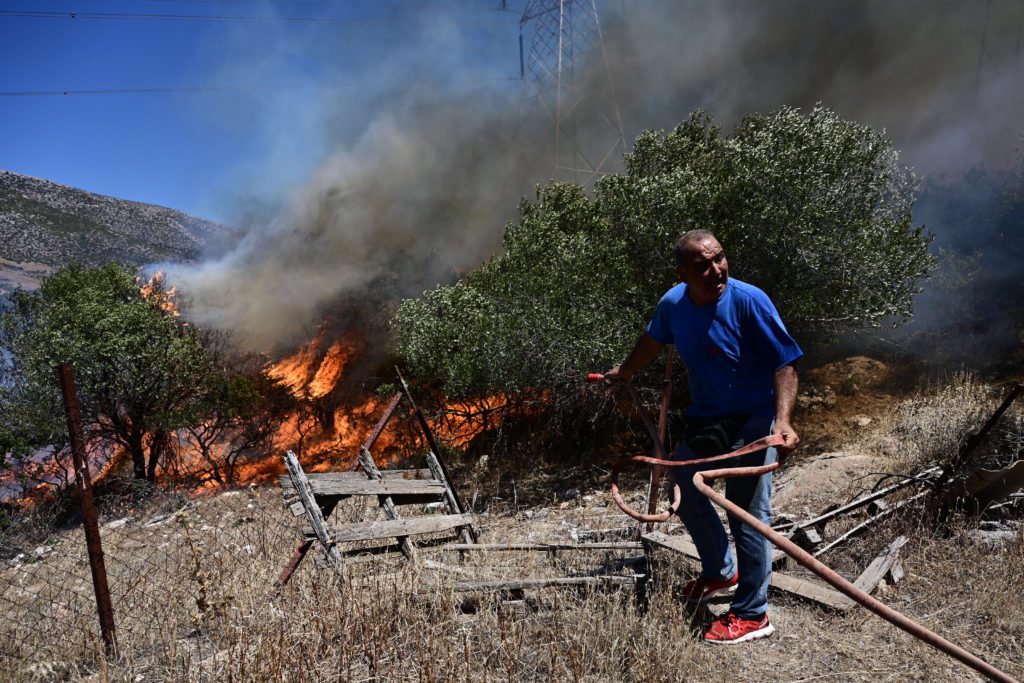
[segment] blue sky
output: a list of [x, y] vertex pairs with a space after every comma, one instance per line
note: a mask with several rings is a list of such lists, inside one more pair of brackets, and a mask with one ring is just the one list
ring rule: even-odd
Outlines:
[[47, 0], [0, 0], [0, 11], [168, 14], [372, 20], [345, 24], [265, 23], [0, 16], [0, 92], [109, 89], [270, 86], [275, 88], [190, 93], [0, 96], [0, 168], [48, 179], [107, 195], [168, 206], [221, 221], [237, 221], [241, 196], [256, 194], [273, 203], [290, 187], [299, 184], [332, 149], [356, 137], [388, 101], [388, 77], [417, 63], [429, 63], [431, 76], [483, 89], [496, 98], [517, 95], [519, 3], [508, 3], [516, 11], [498, 12], [499, 0], [296, 0], [281, 3], [257, 0], [160, 0], [59, 2]]
[[[417, 120], [408, 108], [458, 103], [450, 116], [458, 117], [469, 108], [497, 123], [502, 109], [515, 110], [520, 95], [518, 25], [525, 0], [507, 0], [507, 11], [498, 11], [502, 0], [0, 0], [0, 92], [157, 88], [213, 88], [205, 93], [0, 96], [0, 167], [110, 195], [169, 206], [246, 228], [253, 216], [274, 214], [294, 188], [305, 186], [318, 167], [344, 157], [393, 111], [399, 121]], [[819, 101], [847, 117], [889, 131], [908, 164], [923, 173], [956, 173], [981, 163], [1003, 167], [1021, 164], [1024, 58], [1018, 49], [1024, 9], [1019, 0], [961, 1], [939, 10], [930, 2], [776, 0], [772, 3], [704, 0], [600, 0], [609, 34], [615, 12], [625, 16], [611, 59], [627, 144], [641, 128], [669, 128], [702, 106], [728, 128], [743, 115], [788, 104], [807, 107]], [[87, 12], [332, 19], [341, 23], [225, 22], [87, 18]], [[11, 16], [15, 11], [64, 12], [79, 11], [76, 19]]]

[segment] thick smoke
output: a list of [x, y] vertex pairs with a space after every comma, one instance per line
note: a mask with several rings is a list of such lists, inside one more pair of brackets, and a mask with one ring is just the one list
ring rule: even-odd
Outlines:
[[515, 208], [516, 197], [529, 188], [522, 180], [541, 170], [524, 168], [524, 158], [513, 151], [519, 133], [515, 121], [494, 112], [473, 111], [468, 100], [460, 118], [444, 107], [420, 106], [412, 116], [381, 116], [350, 149], [337, 152], [317, 169], [307, 184], [292, 197], [285, 210], [268, 223], [248, 232], [242, 242], [224, 257], [192, 266], [171, 268], [171, 277], [178, 281], [197, 321], [235, 329], [255, 348], [263, 350], [309, 336], [309, 327], [339, 297], [366, 299], [377, 306], [400, 297], [416, 295], [440, 281], [448, 280], [478, 264], [497, 249], [503, 224]]
[[[542, 116], [520, 117], [515, 100], [520, 86], [470, 66], [481, 41], [465, 35], [477, 30], [472, 24], [460, 28], [458, 11], [439, 5], [418, 16], [436, 23], [433, 40], [378, 46], [385, 60], [360, 64], [359, 84], [388, 83], [368, 97], [300, 102], [321, 114], [311, 118], [325, 128], [315, 137], [329, 149], [307, 182], [274, 211], [247, 212], [244, 240], [227, 255], [196, 265], [169, 268], [200, 322], [233, 328], [254, 348], [266, 350], [306, 337], [325, 309], [343, 299], [382, 301], [416, 294], [471, 267], [497, 251], [504, 222], [515, 217], [517, 200], [553, 175], [550, 123]], [[645, 1], [601, 4], [607, 59], [628, 143], [642, 129], [672, 127], [696, 108], [704, 108], [728, 129], [746, 113], [821, 102], [844, 116], [887, 130], [909, 165], [924, 174], [955, 174], [977, 165], [1006, 169], [1017, 160], [1024, 108], [1024, 62], [1020, 45], [1024, 6], [1012, 0], [823, 3], [819, 0]], [[592, 58], [589, 72], [577, 77], [590, 86], [577, 110], [578, 138], [607, 146], [608, 126], [587, 112], [609, 109], [602, 60]], [[509, 41], [507, 74], [517, 72], [514, 21], [501, 33], [488, 36]], [[465, 84], [481, 74], [497, 84], [474, 88]], [[288, 126], [292, 106], [281, 109], [280, 131]], [[270, 133], [267, 149], [282, 149]]]

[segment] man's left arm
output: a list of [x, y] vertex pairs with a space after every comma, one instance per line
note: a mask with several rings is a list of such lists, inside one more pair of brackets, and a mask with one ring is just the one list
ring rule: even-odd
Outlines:
[[776, 401], [776, 416], [772, 434], [781, 435], [784, 439], [784, 444], [778, 447], [780, 459], [786, 456], [795, 449], [799, 442], [799, 437], [792, 426], [791, 419], [798, 391], [798, 377], [794, 365], [790, 363], [777, 370], [774, 374], [774, 385]]

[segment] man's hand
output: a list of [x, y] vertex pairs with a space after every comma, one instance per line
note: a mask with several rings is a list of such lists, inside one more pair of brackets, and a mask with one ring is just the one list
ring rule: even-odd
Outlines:
[[604, 380], [612, 382], [627, 382], [631, 380], [633, 373], [626, 372], [619, 366], [617, 366], [604, 374]]
[[783, 421], [776, 421], [772, 431], [772, 435], [779, 435], [783, 437], [784, 443], [777, 447], [778, 451], [778, 458], [780, 462], [783, 460], [796, 448], [800, 441], [799, 437], [789, 422]]
[[624, 361], [604, 375], [605, 380], [615, 382], [629, 382], [636, 373], [648, 365], [663, 349], [664, 345], [656, 341], [645, 332], [638, 339], [633, 349]]

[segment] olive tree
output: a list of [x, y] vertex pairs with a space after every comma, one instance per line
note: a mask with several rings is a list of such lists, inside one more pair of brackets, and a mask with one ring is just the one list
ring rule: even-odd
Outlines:
[[166, 299], [157, 288], [144, 296], [132, 270], [112, 263], [95, 269], [72, 265], [45, 279], [38, 290], [14, 292], [11, 308], [0, 317], [0, 346], [2, 350], [0, 408], [0, 446], [5, 454], [24, 456], [35, 449], [67, 443], [67, 439], [54, 367], [69, 360], [75, 369], [83, 422], [88, 434], [124, 449], [131, 457], [135, 478], [153, 480], [159, 460], [175, 430], [199, 418], [194, 399], [210, 369], [196, 330], [181, 322], [166, 308]]
[[681, 232], [699, 227], [715, 231], [729, 255], [732, 274], [762, 287], [773, 297], [788, 324], [805, 335], [903, 322], [911, 315], [912, 299], [931, 264], [928, 235], [911, 219], [916, 183], [885, 135], [818, 107], [807, 113], [787, 107], [773, 114], [748, 116], [726, 137], [707, 115], [697, 111], [670, 133], [646, 132], [639, 136], [622, 172], [599, 179], [591, 196], [579, 185], [554, 183], [539, 190], [536, 201], [522, 203], [520, 219], [506, 227], [503, 251], [452, 286], [442, 286], [401, 304], [394, 320], [400, 355], [416, 377], [456, 397], [493, 392], [549, 391], [571, 400], [584, 371], [609, 367], [623, 357], [675, 276], [670, 248]]

